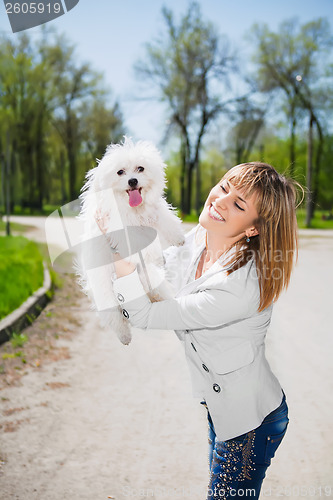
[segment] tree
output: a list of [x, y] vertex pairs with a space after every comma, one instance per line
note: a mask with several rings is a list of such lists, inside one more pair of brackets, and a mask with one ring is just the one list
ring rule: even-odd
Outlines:
[[[18, 170], [21, 165], [25, 165], [25, 161], [29, 158], [29, 169], [25, 168], [22, 173], [23, 195], [33, 198], [35, 187], [35, 165], [32, 161], [33, 142], [32, 131], [34, 105], [36, 104], [34, 91], [31, 84], [32, 62], [31, 49], [28, 37], [20, 35], [15, 44], [11, 39], [3, 37], [1, 41], [0, 50], [0, 96], [1, 120], [2, 152], [9, 150], [11, 175], [9, 182], [14, 178], [19, 179]], [[16, 194], [20, 188], [19, 182], [11, 183], [11, 199], [13, 204]]]
[[252, 151], [259, 133], [263, 126], [266, 112], [267, 110], [254, 103], [249, 98], [249, 96], [244, 96], [236, 101], [233, 107], [234, 109], [231, 116], [236, 122], [230, 133], [231, 142], [235, 144], [235, 158], [236, 164], [247, 162]]
[[56, 114], [57, 118], [54, 123], [57, 128], [66, 148], [69, 170], [69, 196], [73, 200], [77, 197], [79, 190], [77, 183], [77, 157], [81, 139], [79, 135], [79, 120], [77, 110], [84, 99], [92, 99], [103, 92], [96, 87], [102, 76], [91, 70], [89, 63], [78, 63], [74, 54], [74, 46], [68, 43], [66, 39], [59, 37], [55, 46], [51, 48], [51, 53], [55, 51], [55, 73], [56, 77], [55, 81], [57, 101]]
[[[118, 103], [111, 103], [106, 89], [102, 88], [101, 76], [92, 71], [89, 65], [78, 62], [72, 45], [59, 36], [51, 37], [52, 31], [44, 28], [41, 32], [41, 37], [31, 43], [28, 34], [19, 35], [15, 38], [3, 37], [0, 41], [0, 152], [10, 158], [11, 178], [16, 180], [11, 183], [12, 203], [20, 201], [22, 206], [41, 209], [45, 200], [55, 203], [68, 201], [68, 193], [72, 200], [77, 197], [81, 180], [78, 176], [78, 171], [86, 165], [87, 150], [91, 148], [91, 154], [102, 150], [102, 141], [105, 140], [103, 152], [113, 133], [113, 139], [119, 140], [122, 129], [122, 117]], [[90, 137], [87, 122], [94, 114], [94, 124], [90, 126]], [[92, 168], [90, 159], [88, 168]]]
[[118, 102], [114, 103], [111, 108], [108, 108], [108, 103], [104, 97], [100, 97], [91, 102], [84, 102], [80, 109], [80, 124], [81, 134], [85, 146], [89, 152], [92, 161], [94, 162], [99, 159], [104, 155], [106, 148], [111, 142], [116, 143], [120, 141], [125, 133], [123, 125], [123, 119]]
[[327, 57], [328, 53], [332, 46], [332, 37], [327, 19], [320, 18], [300, 26], [295, 18], [282, 23], [277, 33], [271, 32], [266, 25], [255, 25], [252, 29], [252, 38], [255, 42], [256, 48], [254, 59], [257, 65], [257, 80], [263, 92], [283, 93], [286, 100], [286, 112], [290, 126], [290, 175], [294, 176], [295, 154], [295, 132], [298, 119], [304, 118], [306, 112], [310, 115], [309, 122], [309, 141], [312, 141], [312, 128], [315, 123], [318, 133], [318, 143], [315, 164], [314, 177], [312, 171], [312, 143], [309, 146], [308, 172], [307, 177], [308, 181], [307, 218], [307, 225], [309, 225], [313, 214], [314, 202], [318, 194], [312, 197], [313, 180], [317, 190], [324, 137], [322, 129], [323, 95], [327, 86], [322, 84], [327, 78], [323, 57]]
[[166, 136], [175, 132], [180, 136], [181, 173], [180, 177], [181, 187], [181, 211], [185, 214], [190, 213], [191, 209], [193, 175], [196, 171], [196, 209], [198, 214], [201, 206], [200, 152], [203, 138], [209, 125], [227, 106], [227, 101], [222, 102], [220, 94], [222, 84], [227, 88], [229, 72], [235, 69], [235, 58], [226, 39], [219, 36], [213, 24], [203, 20], [198, 2], [192, 2], [189, 6], [188, 10], [177, 25], [171, 11], [164, 7], [162, 11], [166, 29], [159, 39], [147, 45], [147, 59], [138, 63], [135, 67], [138, 75], [143, 76], [150, 86], [154, 85], [159, 89], [159, 99], [167, 103], [169, 112], [169, 125]]

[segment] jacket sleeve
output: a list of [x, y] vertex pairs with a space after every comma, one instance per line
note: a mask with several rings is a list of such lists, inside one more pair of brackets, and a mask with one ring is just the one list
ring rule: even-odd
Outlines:
[[132, 326], [144, 329], [181, 330], [191, 329], [189, 330], [216, 328], [248, 317], [249, 309], [249, 301], [243, 287], [236, 283], [223, 289], [209, 288], [184, 296], [159, 302], [151, 302], [145, 292], [136, 269], [132, 273], [114, 281], [114, 291], [119, 304], [122, 308], [124, 317], [128, 319]]

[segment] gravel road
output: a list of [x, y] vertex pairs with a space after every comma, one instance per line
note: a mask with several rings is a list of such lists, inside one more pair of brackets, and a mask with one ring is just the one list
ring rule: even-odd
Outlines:
[[[28, 369], [19, 386], [6, 388], [0, 391], [2, 424], [13, 421], [13, 432], [5, 432], [6, 425], [0, 429], [2, 467], [0, 474], [0, 499], [39, 500], [92, 500], [150, 498], [160, 500], [170, 498], [188, 498], [192, 500], [204, 500], [208, 477], [208, 467], [206, 454], [207, 428], [205, 409], [192, 397], [189, 376], [182, 348], [175, 335], [169, 331], [159, 332], [134, 330], [134, 339], [130, 346], [122, 346], [117, 339], [99, 328], [93, 313], [89, 312], [87, 300], [84, 296], [76, 312], [84, 321], [84, 327], [70, 340], [59, 340], [70, 350], [71, 358], [48, 364], [38, 370]], [[273, 318], [267, 339], [267, 356], [286, 393], [290, 415], [290, 424], [285, 438], [267, 473], [261, 498], [296, 497], [320, 498], [333, 496], [332, 415], [333, 400], [332, 353], [332, 321], [329, 315], [332, 299], [333, 267], [332, 263], [333, 231], [325, 232], [302, 231], [300, 257], [288, 291], [283, 294], [274, 308]], [[43, 218], [25, 218], [25, 222], [39, 227], [31, 236], [43, 241]], [[19, 409], [16, 413], [10, 413], [9, 409]], [[53, 244], [58, 244], [55, 233]]]

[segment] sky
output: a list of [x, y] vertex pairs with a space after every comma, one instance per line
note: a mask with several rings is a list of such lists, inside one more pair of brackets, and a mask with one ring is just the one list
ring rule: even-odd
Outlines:
[[[159, 144], [164, 134], [166, 117], [164, 108], [155, 101], [138, 99], [142, 93], [142, 87], [133, 70], [134, 63], [145, 57], [145, 44], [158, 36], [163, 28], [163, 21], [161, 11], [163, 5], [167, 5], [175, 14], [177, 18], [186, 12], [189, 4], [188, 0], [80, 0], [76, 7], [62, 16], [48, 23], [75, 44], [78, 61], [89, 62], [95, 70], [104, 74], [104, 82], [111, 90], [113, 99], [118, 99], [122, 110], [127, 134], [135, 139], [147, 139]], [[237, 46], [246, 54], [248, 45], [244, 37], [254, 23], [267, 23], [270, 29], [275, 30], [283, 20], [296, 17], [303, 23], [321, 17], [327, 17], [333, 30], [333, 0], [279, 0], [274, 2], [270, 0], [199, 0], [204, 19], [212, 21], [220, 33], [228, 36], [233, 46]], [[0, 2], [0, 30], [13, 37], [18, 35], [13, 34], [5, 11], [4, 2]], [[39, 28], [33, 28], [26, 31], [31, 37], [38, 36]]]

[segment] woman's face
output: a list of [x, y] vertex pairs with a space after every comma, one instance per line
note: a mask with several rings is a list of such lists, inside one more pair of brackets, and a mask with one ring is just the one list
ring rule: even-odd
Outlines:
[[227, 179], [222, 179], [210, 192], [199, 218], [199, 223], [209, 232], [216, 232], [223, 237], [231, 239], [235, 242], [246, 236], [256, 236], [258, 232], [254, 225], [255, 220], [259, 217], [255, 205], [255, 194], [246, 199], [241, 190], [237, 190]]

